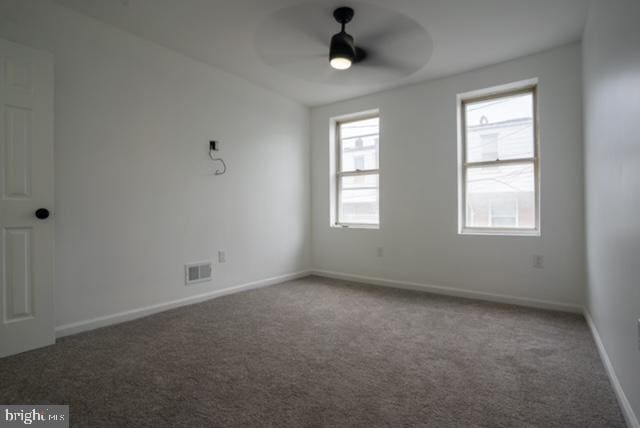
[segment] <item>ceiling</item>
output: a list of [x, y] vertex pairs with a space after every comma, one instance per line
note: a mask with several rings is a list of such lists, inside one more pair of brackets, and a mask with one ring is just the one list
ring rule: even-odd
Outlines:
[[[393, 0], [339, 0], [167, 0], [55, 0], [60, 4], [221, 69], [308, 105], [315, 106], [346, 99], [406, 84], [462, 72], [580, 40], [590, 2], [585, 0]], [[382, 17], [387, 16], [421, 30], [423, 45], [401, 34], [384, 46], [395, 62], [416, 63], [402, 73], [376, 73], [359, 64], [344, 72], [331, 70], [328, 63], [328, 46], [330, 37], [340, 29], [330, 14], [334, 7], [353, 6], [356, 16], [346, 30], [358, 40], [358, 34], [384, 32], [391, 28]], [[298, 57], [307, 53], [323, 57], [322, 40], [326, 40], [326, 60], [295, 64]], [[282, 61], [273, 60], [274, 43], [287, 47], [277, 54], [284, 56]]]

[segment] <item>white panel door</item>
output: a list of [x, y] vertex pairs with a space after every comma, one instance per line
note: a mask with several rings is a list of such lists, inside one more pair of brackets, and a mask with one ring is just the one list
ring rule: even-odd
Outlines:
[[53, 290], [53, 247], [54, 232], [53, 219], [43, 210], [36, 213], [41, 208], [53, 213], [54, 194], [53, 155], [53, 62], [52, 55], [0, 39], [0, 298], [0, 357], [55, 343], [52, 296]]

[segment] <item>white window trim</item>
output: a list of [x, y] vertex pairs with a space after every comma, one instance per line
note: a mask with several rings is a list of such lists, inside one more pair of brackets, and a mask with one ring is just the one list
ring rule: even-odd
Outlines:
[[[353, 122], [374, 118], [380, 118], [380, 114], [378, 110], [374, 110], [365, 113], [355, 114], [340, 118], [335, 118], [334, 152], [335, 160], [335, 171], [332, 172], [335, 177], [335, 186], [334, 190], [335, 198], [335, 211], [333, 214], [335, 221], [331, 226], [335, 228], [352, 229], [380, 229], [381, 218], [380, 213], [380, 138], [378, 141], [378, 168], [343, 172], [341, 166], [342, 139], [340, 133], [341, 125]], [[379, 210], [378, 223], [356, 223], [340, 222], [340, 216], [341, 198], [342, 194], [340, 186], [342, 177], [355, 176], [362, 176], [365, 175], [378, 175], [378, 208]], [[380, 132], [377, 133], [379, 138]]]
[[[459, 201], [458, 217], [459, 221], [458, 234], [463, 235], [518, 236], [541, 236], [540, 217], [540, 166], [538, 98], [538, 89], [537, 80], [528, 80], [530, 81], [516, 83], [488, 89], [484, 91], [458, 95], [458, 173], [459, 181], [458, 185]], [[467, 208], [466, 199], [466, 171], [471, 167], [512, 164], [526, 164], [531, 163], [534, 169], [534, 182], [535, 192], [534, 199], [535, 227], [529, 228], [466, 227]], [[488, 161], [467, 162], [466, 137], [466, 112], [465, 105], [471, 103], [514, 95], [523, 93], [531, 93], [533, 97], [534, 152], [533, 157], [516, 159]]]

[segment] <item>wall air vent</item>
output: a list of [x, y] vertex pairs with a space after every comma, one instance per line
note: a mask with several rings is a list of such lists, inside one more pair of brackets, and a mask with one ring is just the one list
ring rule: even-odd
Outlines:
[[209, 281], [212, 279], [212, 262], [201, 262], [197, 263], [185, 264], [185, 284], [189, 285], [191, 284]]

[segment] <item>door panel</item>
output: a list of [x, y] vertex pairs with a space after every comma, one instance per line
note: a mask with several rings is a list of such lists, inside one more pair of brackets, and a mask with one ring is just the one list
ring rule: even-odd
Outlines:
[[6, 198], [29, 198], [31, 194], [30, 186], [31, 171], [30, 146], [31, 110], [26, 108], [18, 107], [10, 105], [5, 105], [5, 135], [3, 139], [3, 150], [5, 154], [5, 163], [4, 168], [5, 172], [4, 181], [5, 185], [4, 194]]
[[32, 247], [31, 243], [32, 235], [32, 228], [4, 228], [2, 236], [3, 256], [2, 262], [5, 269], [5, 274], [3, 280], [3, 293], [5, 297], [5, 322], [19, 321], [33, 316], [33, 294], [31, 276], [32, 267], [31, 253]]
[[51, 344], [55, 342], [52, 295], [53, 287], [53, 246], [54, 227], [53, 218], [38, 220], [33, 213], [39, 208], [46, 208], [53, 212], [54, 193], [53, 174], [53, 62], [52, 55], [0, 39], [0, 168], [0, 225], [1, 229], [0, 256], [0, 357]]

